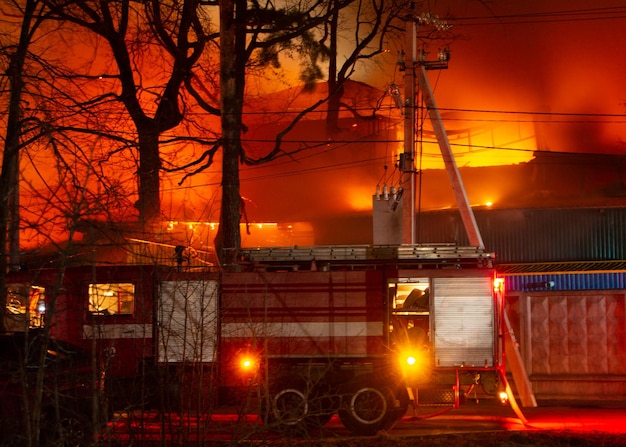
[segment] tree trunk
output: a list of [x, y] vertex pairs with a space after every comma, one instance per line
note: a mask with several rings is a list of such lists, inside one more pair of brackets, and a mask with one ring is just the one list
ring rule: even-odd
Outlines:
[[160, 173], [161, 163], [159, 155], [159, 130], [152, 126], [149, 128], [138, 127], [139, 152], [140, 158], [138, 172], [139, 181], [138, 192], [139, 197], [136, 206], [139, 211], [140, 217], [143, 224], [148, 225], [155, 223], [160, 215]]
[[221, 211], [220, 224], [215, 242], [216, 252], [221, 264], [227, 269], [235, 266], [241, 244], [240, 227], [240, 201], [239, 161], [241, 154], [241, 138], [243, 99], [245, 80], [245, 47], [246, 27], [245, 23], [246, 0], [226, 0], [220, 2], [220, 55], [221, 59], [220, 76], [222, 139], [223, 158]]

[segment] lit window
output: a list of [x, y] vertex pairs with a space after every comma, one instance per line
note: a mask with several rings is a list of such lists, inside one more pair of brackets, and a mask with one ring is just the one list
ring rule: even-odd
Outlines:
[[104, 284], [89, 284], [89, 312], [95, 315], [132, 315], [134, 310], [134, 285], [129, 283], [108, 283]]
[[28, 327], [32, 328], [42, 326], [42, 316], [45, 312], [45, 288], [26, 284], [9, 284], [7, 287], [7, 299], [6, 306], [8, 319], [20, 325], [28, 319]]
[[429, 278], [423, 278], [413, 279], [412, 277], [411, 282], [400, 282], [390, 285], [393, 293], [393, 313], [405, 315], [408, 313], [421, 312], [429, 312]]

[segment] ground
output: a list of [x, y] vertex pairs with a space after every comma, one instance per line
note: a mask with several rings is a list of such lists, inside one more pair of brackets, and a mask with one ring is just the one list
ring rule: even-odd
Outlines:
[[[141, 445], [148, 447], [160, 445], [179, 446], [229, 447], [234, 445], [253, 444], [257, 447], [461, 447], [607, 447], [626, 446], [626, 401], [578, 402], [543, 402], [536, 407], [524, 408], [522, 412], [516, 414], [510, 406], [483, 399], [444, 413], [440, 412], [434, 417], [424, 417], [411, 410], [390, 430], [372, 437], [354, 436], [344, 427], [336, 416], [320, 430], [312, 430], [304, 437], [285, 436], [264, 428], [256, 415], [241, 416], [234, 413], [212, 414], [209, 419], [188, 417], [184, 420], [175, 415], [171, 419], [172, 424], [163, 424], [162, 418], [156, 413], [144, 413], [141, 421], [126, 413], [110, 424], [107, 436], [113, 446]], [[168, 428], [176, 430], [169, 433]]]
[[401, 438], [381, 436], [372, 438], [346, 439], [331, 441], [302, 441], [301, 446], [313, 446], [320, 445], [342, 447], [459, 447], [589, 447], [621, 447], [626, 446], [626, 435], [610, 433], [582, 433], [562, 431], [558, 432], [511, 432], [502, 431], [498, 432], [460, 434], [452, 435], [433, 435]]

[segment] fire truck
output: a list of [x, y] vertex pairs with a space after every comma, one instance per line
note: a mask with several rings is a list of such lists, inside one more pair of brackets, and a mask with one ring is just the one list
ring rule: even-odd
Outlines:
[[106, 373], [110, 403], [117, 411], [150, 406], [185, 411], [212, 411], [222, 405], [237, 405], [258, 411], [269, 427], [302, 432], [325, 423], [336, 413], [347, 429], [366, 436], [391, 427], [411, 406], [459, 406], [477, 386], [491, 394], [499, 391], [504, 376], [502, 338], [502, 290], [492, 268], [493, 255], [475, 247], [437, 246], [414, 246], [353, 246], [242, 249], [239, 271], [152, 265], [84, 266], [38, 270], [9, 274], [9, 304], [27, 316], [31, 326], [46, 324], [55, 338], [81, 344], [93, 350]]
[[[407, 68], [406, 91], [413, 89], [417, 75], [468, 235], [469, 246], [421, 245], [390, 237], [380, 242], [376, 229], [400, 228], [405, 215], [414, 220], [414, 186], [407, 207], [403, 203], [408, 193], [374, 198], [374, 245], [258, 248], [240, 250], [236, 268], [218, 269], [169, 264], [66, 267], [9, 274], [8, 280], [8, 304], [19, 326], [46, 324], [56, 338], [82, 344], [93, 350], [106, 373], [110, 407], [120, 410], [153, 407], [181, 411], [209, 412], [222, 405], [237, 405], [241, 412], [258, 411], [267, 426], [283, 431], [302, 432], [325, 424], [336, 413], [346, 428], [359, 435], [371, 435], [391, 427], [410, 407], [458, 407], [477, 387], [490, 395], [504, 391], [512, 398], [504, 370], [504, 342], [509, 333], [503, 308], [503, 283], [495, 276], [494, 255], [486, 251], [470, 206], [425, 72], [431, 66], [414, 54], [406, 61]], [[409, 184], [414, 185], [414, 109], [405, 107], [407, 144], [400, 164]], [[414, 41], [415, 23], [408, 21], [410, 41]], [[432, 68], [437, 68], [447, 61], [438, 60]]]

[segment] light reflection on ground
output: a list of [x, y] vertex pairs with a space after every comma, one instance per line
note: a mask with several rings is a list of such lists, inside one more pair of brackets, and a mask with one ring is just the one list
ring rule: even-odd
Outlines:
[[[387, 434], [390, 438], [445, 434], [496, 432], [557, 432], [626, 434], [626, 402], [621, 403], [585, 405], [578, 404], [541, 405], [535, 408], [521, 408], [527, 421], [525, 425], [508, 406], [484, 400], [477, 403], [470, 403], [446, 412], [434, 411], [438, 416], [426, 417], [428, 413], [413, 412], [411, 408], [407, 413]], [[165, 440], [174, 442], [182, 437], [188, 440], [196, 439], [227, 440], [237, 439], [244, 431], [247, 439], [269, 439], [280, 437], [264, 430], [257, 415], [238, 415], [234, 412], [208, 415], [188, 415], [184, 417], [149, 412], [142, 414], [121, 413], [109, 424], [105, 438], [120, 442]], [[317, 438], [347, 438], [352, 436], [342, 425], [336, 415], [320, 430], [314, 430], [313, 436]]]

